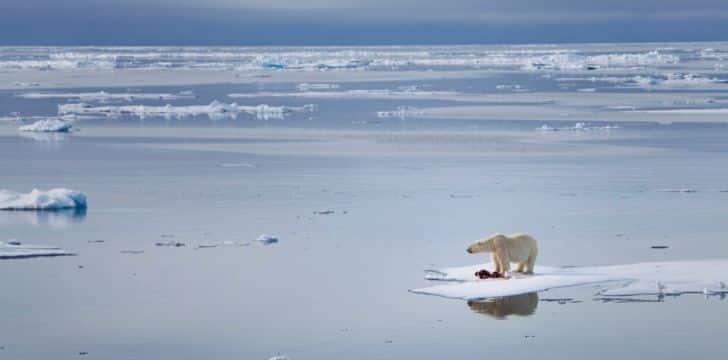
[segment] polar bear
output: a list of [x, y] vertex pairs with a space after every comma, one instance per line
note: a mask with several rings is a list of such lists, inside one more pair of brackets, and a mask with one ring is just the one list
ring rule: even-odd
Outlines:
[[501, 234], [496, 234], [488, 238], [482, 239], [474, 243], [467, 248], [468, 253], [476, 253], [487, 252], [491, 253], [491, 258], [497, 272], [504, 274], [510, 271], [510, 262], [518, 263], [516, 272], [528, 274], [532, 274], [538, 251], [537, 243], [535, 239], [528, 235], [519, 233], [508, 236]]

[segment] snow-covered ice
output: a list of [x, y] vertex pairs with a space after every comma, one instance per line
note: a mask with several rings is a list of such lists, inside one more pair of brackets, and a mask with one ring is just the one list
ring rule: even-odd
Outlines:
[[728, 294], [728, 259], [639, 263], [627, 265], [564, 267], [536, 266], [534, 276], [515, 274], [512, 279], [504, 280], [500, 279], [482, 280], [477, 279], [474, 274], [478, 270], [484, 268], [493, 268], [492, 264], [488, 264], [426, 271], [425, 279], [447, 283], [411, 290], [413, 293], [442, 296], [447, 298], [470, 299], [482, 299], [509, 296], [558, 288], [602, 284], [602, 290], [598, 291], [599, 296], [608, 297], [646, 295], [653, 295], [657, 296], [689, 294]]
[[58, 247], [42, 245], [26, 245], [16, 240], [10, 240], [6, 242], [0, 242], [0, 259], [17, 259], [39, 257], [68, 256], [77, 254]]
[[81, 209], [87, 207], [87, 200], [85, 194], [73, 190], [62, 188], [56, 188], [46, 191], [37, 189], [33, 189], [30, 193], [19, 193], [3, 189], [0, 189], [0, 210], [49, 210], [72, 209]]
[[67, 120], [56, 118], [48, 118], [50, 119], [39, 120], [31, 124], [20, 126], [19, 129], [20, 131], [31, 132], [70, 132], [73, 128], [73, 123]]

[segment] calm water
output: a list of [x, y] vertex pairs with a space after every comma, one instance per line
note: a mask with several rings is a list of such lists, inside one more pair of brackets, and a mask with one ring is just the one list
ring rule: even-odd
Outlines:
[[[614, 359], [713, 357], [726, 354], [723, 332], [728, 316], [728, 302], [717, 297], [689, 296], [620, 303], [599, 301], [594, 287], [551, 291], [488, 302], [468, 302], [411, 294], [406, 290], [424, 286], [424, 268], [464, 265], [486, 260], [464, 253], [469, 242], [494, 232], [529, 232], [541, 242], [540, 264], [582, 265], [713, 258], [728, 255], [727, 231], [728, 191], [728, 124], [695, 124], [615, 123], [621, 128], [604, 132], [535, 132], [542, 122], [399, 118], [379, 119], [374, 112], [404, 105], [415, 107], [451, 104], [445, 100], [259, 99], [248, 102], [293, 105], [317, 103], [318, 111], [264, 122], [250, 118], [216, 121], [203, 116], [180, 119], [99, 118], [76, 121], [80, 131], [68, 135], [18, 134], [16, 122], [0, 122], [0, 187], [24, 192], [35, 188], [67, 187], [85, 192], [89, 199], [88, 212], [0, 212], [1, 240], [16, 238], [28, 244], [55, 244], [79, 253], [75, 257], [0, 261], [0, 314], [0, 359], [79, 359], [130, 359], [266, 359], [280, 353], [295, 359], [523, 358], [528, 357]], [[259, 91], [256, 86], [244, 84], [141, 88], [142, 92], [193, 90], [198, 97], [174, 104], [206, 104], [229, 93]], [[18, 91], [0, 91], [0, 114], [53, 115], [60, 100], [30, 100], [13, 97]], [[487, 92], [508, 77], [507, 73], [477, 79], [428, 81], [432, 88]], [[515, 74], [516, 82], [557, 91], [538, 74]], [[418, 83], [349, 83], [350, 88], [390, 88]], [[263, 232], [281, 238], [278, 244], [263, 246], [254, 241]], [[221, 244], [227, 240], [245, 245], [197, 249], [199, 244]], [[187, 244], [183, 247], [157, 247], [154, 243], [174, 240]], [[693, 194], [657, 192], [669, 188], [698, 189]], [[297, 83], [281, 83], [266, 91], [289, 91]], [[100, 87], [62, 91], [125, 91]], [[574, 121], [547, 121], [551, 126], [572, 126]], [[655, 244], [671, 246], [659, 252], [649, 248]], [[330, 216], [313, 213], [332, 209]], [[553, 299], [574, 299], [563, 304]]]

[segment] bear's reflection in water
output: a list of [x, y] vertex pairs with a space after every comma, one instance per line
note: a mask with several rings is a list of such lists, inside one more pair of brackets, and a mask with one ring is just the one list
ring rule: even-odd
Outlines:
[[490, 316], [497, 319], [506, 319], [508, 315], [529, 316], [535, 313], [539, 300], [538, 294], [534, 292], [525, 294], [486, 300], [470, 300], [466, 303], [472, 311], [477, 313]]

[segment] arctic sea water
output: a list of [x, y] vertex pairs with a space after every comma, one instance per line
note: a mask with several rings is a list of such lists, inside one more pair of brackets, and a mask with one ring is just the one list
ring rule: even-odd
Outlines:
[[[724, 216], [728, 210], [728, 127], [721, 113], [728, 105], [727, 43], [634, 44], [515, 47], [274, 48], [1, 48], [0, 58], [0, 189], [24, 193], [38, 189], [69, 188], [86, 194], [87, 211], [0, 211], [1, 240], [58, 246], [77, 256], [0, 260], [1, 308], [0, 359], [189, 359], [220, 358], [267, 359], [280, 354], [293, 359], [369, 359], [579, 357], [602, 359], [717, 357], [726, 354], [722, 336], [728, 304], [721, 296], [689, 295], [606, 299], [596, 296], [602, 285], [553, 290], [494, 301], [468, 301], [415, 294], [407, 290], [431, 286], [423, 270], [477, 264], [488, 259], [464, 252], [470, 242], [495, 232], [528, 232], [540, 241], [539, 264], [585, 266], [728, 258]], [[50, 119], [71, 122], [74, 131], [59, 133], [19, 131], [19, 127]], [[257, 241], [262, 234], [277, 238], [277, 242]]]

